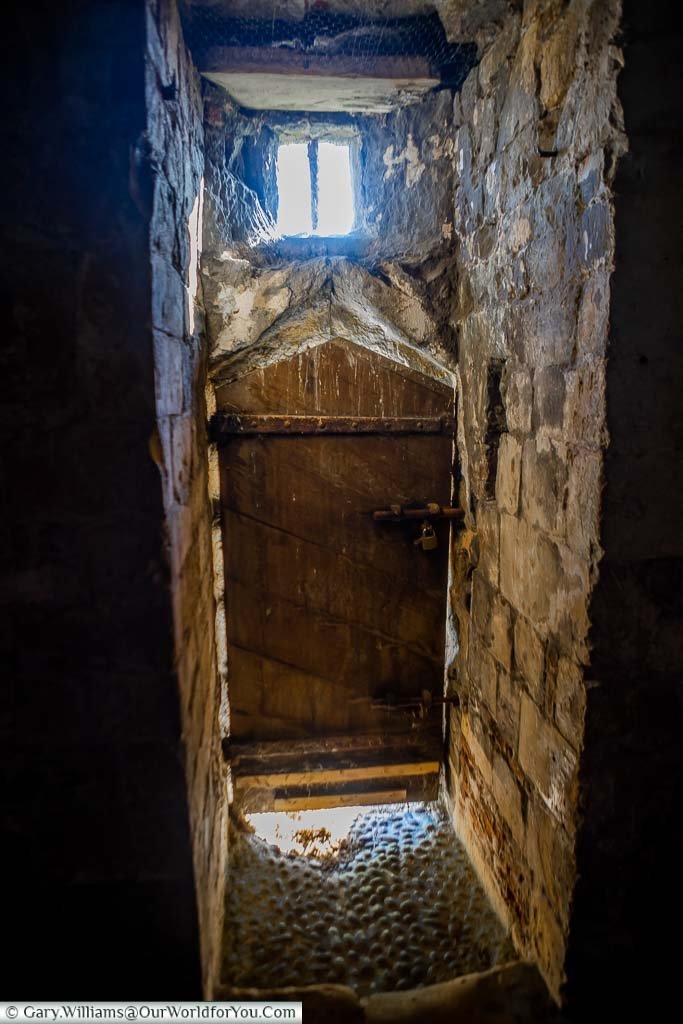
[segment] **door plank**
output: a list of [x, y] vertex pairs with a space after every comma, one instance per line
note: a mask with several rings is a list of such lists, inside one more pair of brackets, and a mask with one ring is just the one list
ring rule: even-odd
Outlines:
[[[236, 439], [221, 454], [224, 507], [316, 543], [331, 547], [363, 564], [389, 567], [394, 575], [414, 582], [417, 587], [443, 594], [444, 562], [441, 557], [427, 557], [412, 545], [420, 524], [379, 524], [372, 521], [372, 513], [378, 505], [393, 503], [410, 504], [431, 501], [447, 504], [450, 499], [450, 444], [443, 438], [416, 438], [408, 452], [394, 451], [395, 438], [298, 438]], [[448, 524], [443, 522], [435, 526], [441, 543], [447, 543]], [[445, 481], [435, 480], [435, 467], [441, 468]]]
[[438, 691], [442, 684], [441, 660], [437, 654], [429, 656], [415, 650], [405, 643], [362, 628], [342, 618], [334, 619], [314, 609], [308, 609], [305, 614], [295, 605], [273, 596], [267, 605], [248, 588], [236, 583], [232, 589], [239, 613], [228, 620], [229, 641], [244, 649], [256, 650], [268, 658], [298, 667], [310, 675], [330, 679], [338, 685], [344, 685], [358, 697], [370, 697], [390, 688], [397, 696], [416, 697], [424, 689]]
[[217, 404], [220, 409], [231, 412], [298, 415], [403, 416], [437, 416], [452, 414], [454, 393], [452, 388], [359, 346], [331, 341], [264, 368], [246, 374], [238, 380], [219, 386], [217, 393]]
[[255, 590], [266, 604], [271, 595], [288, 601], [303, 610], [316, 609], [326, 615], [337, 618], [347, 617], [362, 628], [378, 629], [389, 638], [399, 642], [406, 641], [418, 651], [429, 656], [440, 657], [440, 640], [433, 626], [434, 620], [442, 614], [443, 595], [418, 588], [411, 579], [402, 580], [384, 568], [354, 562], [339, 551], [291, 535], [269, 525], [226, 511], [225, 516], [226, 532], [231, 555], [228, 560], [229, 580]]

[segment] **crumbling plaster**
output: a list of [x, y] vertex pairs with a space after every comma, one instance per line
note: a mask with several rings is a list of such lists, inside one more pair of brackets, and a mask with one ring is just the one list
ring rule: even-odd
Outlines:
[[[452, 369], [454, 340], [449, 325], [454, 286], [451, 262], [447, 258], [453, 233], [453, 201], [448, 182], [452, 156], [451, 130], [452, 100], [448, 91], [428, 97], [422, 104], [381, 118], [359, 117], [351, 127], [346, 120], [340, 130], [353, 130], [360, 147], [358, 190], [364, 228], [360, 234], [335, 241], [333, 247], [323, 240], [302, 240], [294, 249], [289, 241], [276, 242], [272, 230], [258, 232], [268, 216], [256, 190], [245, 188], [246, 166], [229, 154], [232, 142], [238, 152], [247, 134], [268, 153], [274, 142], [261, 117], [249, 119], [237, 112], [226, 94], [211, 86], [204, 87], [207, 118], [207, 208], [202, 265], [203, 292], [212, 365], [217, 368], [234, 362], [242, 348], [319, 343], [335, 333], [395, 354], [404, 349], [408, 359], [435, 360]], [[395, 154], [390, 160], [383, 159], [388, 150]], [[249, 200], [235, 202], [238, 195]]]

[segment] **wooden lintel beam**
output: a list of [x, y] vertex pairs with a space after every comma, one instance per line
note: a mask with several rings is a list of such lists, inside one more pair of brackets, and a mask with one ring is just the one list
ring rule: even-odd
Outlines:
[[360, 435], [365, 434], [440, 434], [451, 433], [455, 427], [451, 416], [431, 417], [374, 417], [278, 415], [243, 415], [232, 413], [216, 413], [209, 425], [210, 439], [217, 443], [235, 436], [262, 435], [301, 435], [334, 434]]
[[274, 49], [270, 47], [217, 46], [200, 53], [197, 61], [200, 72], [204, 74], [267, 74], [386, 79], [434, 79], [434, 73], [428, 59], [422, 55], [386, 56], [314, 54]]

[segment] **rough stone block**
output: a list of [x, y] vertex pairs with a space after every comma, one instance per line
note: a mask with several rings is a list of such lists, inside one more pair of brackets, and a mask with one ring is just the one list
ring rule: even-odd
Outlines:
[[[534, 284], [548, 296], [548, 304], [551, 315], [562, 301], [564, 287], [572, 276], [579, 277], [576, 254], [577, 242], [575, 191], [575, 176], [573, 171], [565, 169], [553, 174], [538, 183], [533, 195], [533, 253], [533, 263], [531, 268]], [[552, 145], [556, 116], [547, 113], [540, 126], [540, 135], [550, 131], [552, 137], [547, 141]], [[574, 319], [576, 311], [574, 307], [570, 312]], [[539, 145], [544, 143], [539, 137]]]
[[512, 434], [528, 434], [531, 429], [532, 399], [532, 387], [530, 371], [522, 365], [508, 364], [504, 373], [502, 383], [502, 391], [504, 399], [506, 418], [508, 429]]
[[476, 513], [476, 521], [479, 544], [479, 556], [477, 568], [495, 588], [499, 586], [499, 557], [500, 535], [499, 517], [495, 504], [491, 502], [483, 502], [478, 505]]
[[514, 658], [515, 668], [525, 681], [526, 685], [537, 704], [541, 705], [543, 697], [544, 665], [545, 661], [545, 644], [542, 638], [538, 635], [530, 622], [521, 615], [517, 615], [514, 627]]
[[558, 730], [542, 716], [538, 708], [528, 695], [522, 694], [521, 701], [519, 747], [519, 759], [521, 767], [538, 790], [547, 805], [560, 821], [570, 820], [575, 798], [574, 788], [576, 783], [575, 775], [577, 766], [576, 754]]
[[[512, 1021], [523, 1022], [551, 1022], [558, 1016], [544, 984], [534, 965], [519, 962], [496, 967], [486, 973], [465, 975], [452, 981], [403, 992], [382, 993], [371, 996], [364, 1002], [366, 1024], [508, 1024]], [[342, 1019], [328, 1015], [324, 1019], [332, 1024]], [[350, 1016], [344, 1021], [352, 1024], [356, 1019]]]
[[485, 186], [483, 195], [484, 213], [488, 220], [497, 220], [502, 217], [503, 209], [502, 198], [500, 188], [502, 169], [502, 162], [500, 158], [496, 158], [491, 161], [488, 167], [484, 178]]
[[518, 18], [508, 18], [501, 26], [491, 43], [484, 51], [477, 72], [481, 92], [484, 96], [495, 89], [496, 85], [506, 85], [509, 62], [511, 61], [519, 42], [520, 22]]
[[580, 223], [580, 258], [585, 267], [597, 262], [609, 259], [613, 246], [613, 226], [610, 208], [606, 203], [595, 202], [585, 210]]
[[499, 445], [497, 466], [496, 489], [496, 499], [500, 509], [513, 515], [518, 512], [521, 474], [522, 450], [521, 445], [508, 433], [502, 435]]
[[554, 617], [562, 580], [562, 569], [560, 553], [556, 545], [543, 534], [524, 521], [506, 514], [501, 514], [501, 592], [510, 603], [536, 624], [545, 624]]
[[471, 686], [487, 705], [491, 711], [495, 713], [497, 686], [497, 665], [493, 658], [482, 645], [472, 645], [469, 654], [469, 674]]
[[576, 874], [574, 850], [571, 834], [562, 827], [537, 796], [528, 801], [526, 812], [526, 836], [525, 855], [532, 873], [532, 882], [534, 889], [542, 888], [558, 918], [564, 925], [568, 922], [572, 895]]
[[488, 646], [490, 638], [494, 591], [478, 570], [473, 573], [472, 586], [471, 614], [476, 633]]
[[561, 645], [569, 649], [572, 645], [580, 661], [587, 655], [586, 641], [589, 627], [586, 597], [590, 583], [588, 566], [563, 545], [555, 543], [539, 530], [524, 521], [504, 513], [501, 517], [501, 594], [534, 624], [541, 633], [555, 632]]
[[606, 350], [610, 296], [609, 271], [605, 268], [595, 268], [583, 286], [578, 314], [577, 337], [577, 350], [579, 357], [590, 355], [604, 355]]
[[586, 705], [586, 693], [582, 672], [579, 666], [566, 657], [559, 657], [557, 669], [555, 699], [555, 719], [561, 732], [578, 752], [581, 748], [583, 739], [584, 721]]
[[512, 627], [510, 606], [496, 593], [493, 598], [491, 613], [489, 641], [490, 650], [498, 662], [508, 671], [510, 670], [512, 653]]
[[550, 534], [562, 535], [564, 527], [565, 494], [567, 485], [567, 471], [566, 464], [559, 456], [555, 447], [549, 442], [542, 439], [530, 439], [524, 445], [522, 464], [522, 514], [529, 523]]
[[531, 219], [527, 211], [515, 212], [510, 221], [505, 228], [505, 239], [504, 243], [509, 251], [514, 254], [525, 248], [528, 244], [532, 236], [532, 228]]
[[517, 751], [519, 739], [520, 715], [520, 692], [519, 684], [505, 672], [499, 672], [496, 707], [496, 723], [498, 730], [504, 741], [513, 753]]
[[496, 107], [496, 94], [486, 96], [476, 105], [473, 115], [473, 124], [476, 130], [476, 143], [478, 151], [477, 158], [480, 166], [486, 166], [491, 159], [495, 151], [495, 146], [497, 126]]
[[605, 191], [604, 180], [604, 151], [600, 149], [590, 154], [581, 164], [578, 170], [577, 177], [582, 204], [587, 207], [599, 194]]
[[508, 89], [501, 113], [497, 147], [499, 151], [505, 149], [524, 126], [535, 119], [537, 111], [535, 57], [537, 38], [536, 26], [532, 23], [523, 34], [512, 64]]
[[599, 447], [606, 443], [605, 409], [605, 364], [603, 359], [593, 359], [567, 372], [564, 417], [566, 439], [584, 446]]
[[[302, 1001], [304, 1019], [312, 1024], [323, 1021], [327, 1024], [363, 1024], [367, 1019], [359, 998], [351, 988], [340, 984], [329, 983], [302, 987], [262, 988], [239, 988], [219, 985], [214, 995], [214, 999], [234, 1002], [239, 1000], [250, 1001]], [[381, 1004], [379, 1014], [375, 1019], [379, 1022], [385, 1019], [381, 1014]]]
[[545, 40], [540, 48], [540, 100], [543, 108], [550, 111], [561, 104], [571, 83], [575, 70], [577, 45], [579, 36], [579, 28], [574, 8], [570, 8], [562, 19], [557, 30], [549, 39]]
[[189, 292], [175, 269], [164, 255], [154, 253], [151, 258], [152, 268], [152, 319], [153, 327], [182, 341], [187, 333], [189, 318]]
[[154, 329], [153, 335], [154, 347], [155, 379], [155, 390], [157, 415], [162, 417], [182, 414], [184, 403], [183, 366], [183, 343], [177, 339]]
[[[570, 364], [574, 350], [576, 327], [576, 310], [581, 284], [578, 275], [549, 288], [545, 281], [538, 282], [524, 299], [511, 305], [507, 312], [507, 329], [509, 333], [511, 350], [518, 361], [534, 367], [535, 373], [544, 366]], [[539, 255], [541, 274], [544, 266], [544, 256], [542, 251]]]
[[548, 901], [541, 891], [533, 893], [530, 918], [532, 942], [540, 968], [552, 994], [559, 1001], [561, 987], [565, 979], [564, 965], [567, 939], [566, 932], [559, 923]]
[[493, 753], [490, 739], [483, 727], [481, 715], [471, 705], [467, 712], [462, 715], [461, 724], [463, 738], [471, 754], [472, 759], [489, 788], [492, 782], [492, 767]]
[[477, 74], [470, 74], [465, 81], [460, 92], [461, 106], [462, 114], [465, 124], [470, 124], [473, 120], [474, 112], [477, 106], [477, 102], [480, 98], [480, 94], [478, 78]]
[[[558, 296], [565, 272], [566, 258], [566, 243], [564, 238], [565, 230], [559, 230], [544, 222], [538, 223], [540, 214], [535, 209], [534, 214], [535, 221], [533, 233], [525, 252], [530, 279], [530, 286], [533, 294], [551, 294]], [[538, 196], [536, 202], [538, 207], [545, 212], [547, 208]], [[547, 309], [547, 314], [554, 319], [557, 314], [555, 310]], [[550, 307], [551, 301], [546, 304]]]
[[182, 505], [189, 505], [194, 472], [198, 469], [194, 465], [196, 446], [196, 425], [193, 415], [184, 415], [172, 418], [172, 464], [171, 469], [174, 491], [174, 501]]
[[534, 424], [536, 428], [561, 435], [561, 430], [563, 423], [565, 392], [565, 368], [558, 366], [547, 366], [537, 372], [534, 382]]
[[507, 762], [500, 754], [496, 753], [494, 757], [492, 785], [494, 798], [503, 817], [509, 827], [513, 837], [522, 851], [525, 843], [525, 828], [521, 790], [517, 781]]
[[477, 571], [474, 575], [472, 601], [472, 619], [476, 634], [497, 660], [509, 670], [511, 661], [512, 637], [511, 612], [508, 604], [486, 582], [481, 573]]
[[572, 453], [569, 464], [568, 495], [566, 517], [566, 536], [569, 547], [579, 556], [587, 562], [599, 556], [601, 550], [599, 537], [600, 527], [600, 509], [603, 462], [601, 453], [578, 450]]

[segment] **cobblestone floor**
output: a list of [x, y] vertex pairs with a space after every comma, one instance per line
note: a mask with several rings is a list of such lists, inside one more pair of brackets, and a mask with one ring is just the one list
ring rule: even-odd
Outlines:
[[[417, 987], [449, 979], [516, 958], [513, 947], [490, 905], [443, 809], [437, 804], [388, 807], [360, 810], [334, 854], [318, 857], [283, 851], [255, 835], [232, 829], [223, 980], [229, 985], [262, 987], [337, 982], [351, 985], [360, 995]], [[298, 816], [301, 829], [315, 829], [315, 819], [312, 812]]]

